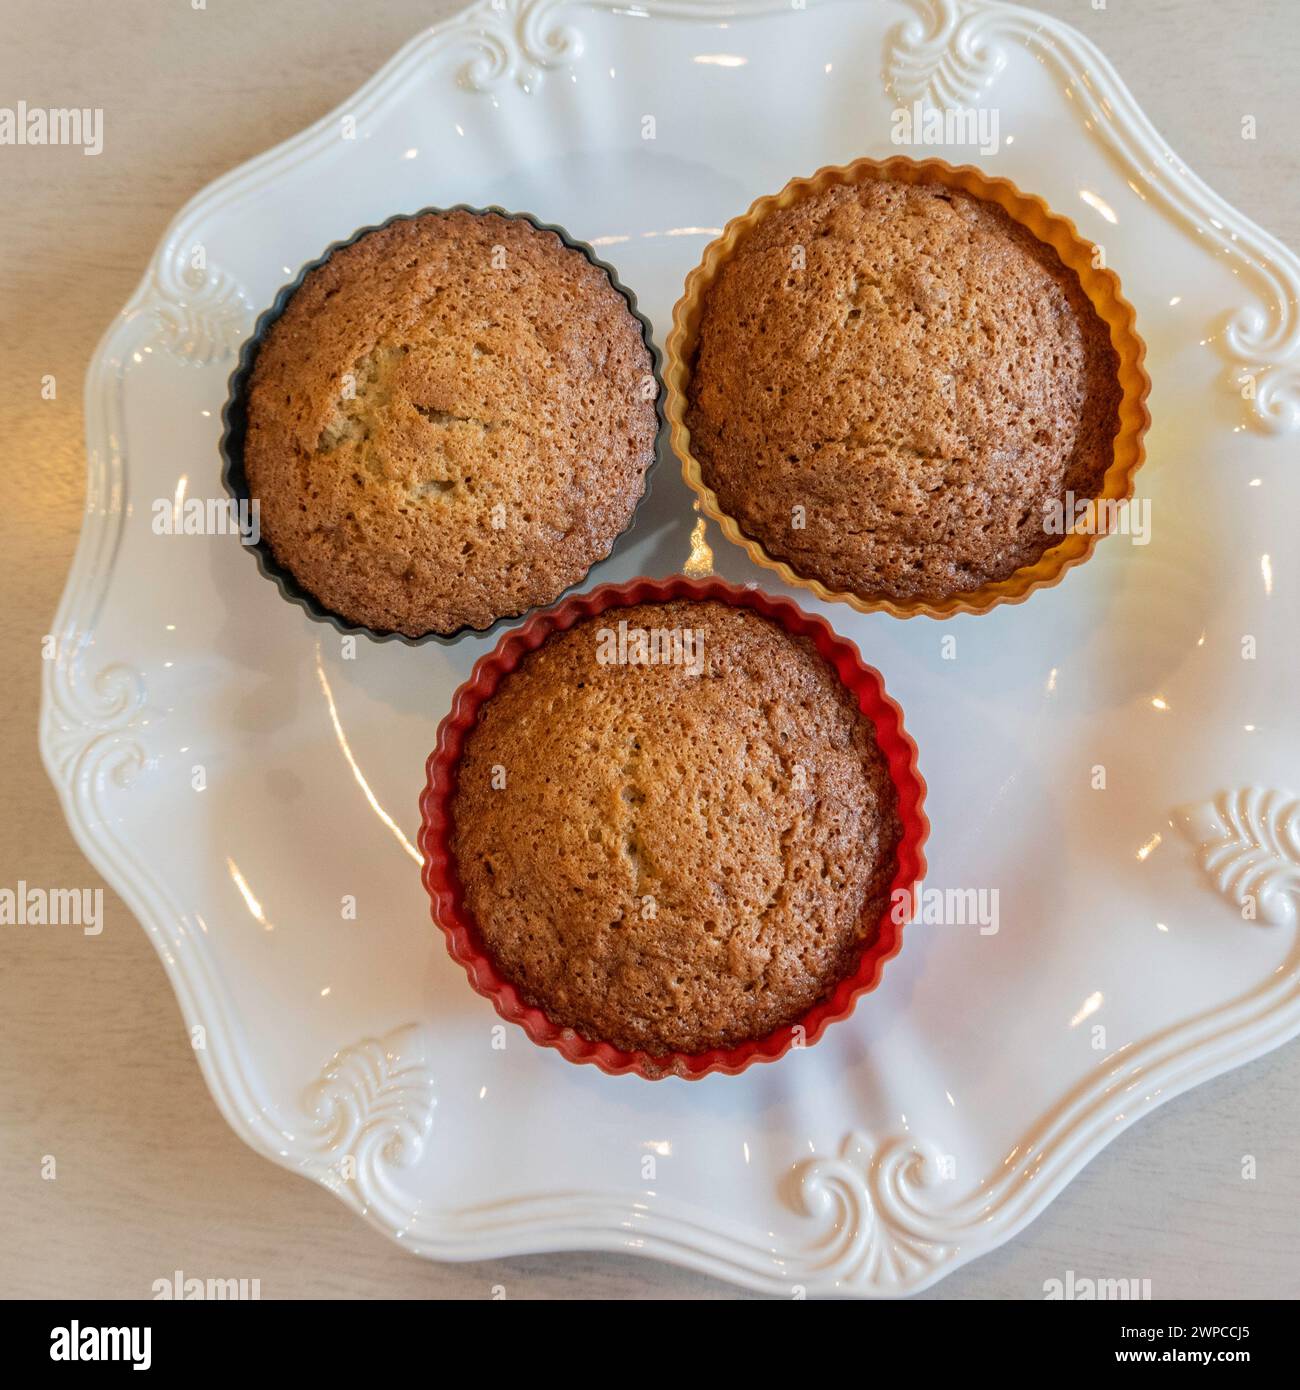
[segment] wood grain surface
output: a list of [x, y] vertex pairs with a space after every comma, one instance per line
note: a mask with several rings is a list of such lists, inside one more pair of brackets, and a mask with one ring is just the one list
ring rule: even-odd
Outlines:
[[[210, 180], [298, 131], [343, 100], [417, 30], [458, 8], [447, 0], [276, 0], [210, 0], [197, 11], [188, 0], [2, 0], [0, 104], [102, 106], [106, 149], [92, 160], [73, 149], [0, 148], [1, 440], [4, 444], [0, 545], [5, 600], [0, 606], [0, 736], [3, 740], [0, 882], [95, 886], [101, 882], [74, 845], [36, 751], [41, 637], [50, 627], [81, 522], [84, 471], [81, 382], [98, 337], [133, 289], [170, 217]], [[263, 1297], [485, 1298], [499, 1284], [510, 1298], [719, 1298], [735, 1291], [709, 1278], [627, 1257], [564, 1255], [441, 1267], [404, 1255], [323, 1191], [254, 1156], [226, 1126], [204, 1088], [163, 970], [143, 932], [109, 891], [104, 932], [89, 945], [75, 933], [0, 927], [0, 1296], [142, 1297], [177, 1268], [193, 1276], [259, 1278]], [[1048, 1277], [1149, 1277], [1156, 1297], [1296, 1297], [1300, 1290], [1300, 1046], [1294, 1044], [1171, 1103], [1114, 1141], [1020, 1238], [941, 1283], [927, 1298], [1039, 1298]], [[1300, 245], [1300, 146], [1295, 139], [1300, 4], [1284, 0], [1046, 0], [1038, 7], [1068, 20], [1099, 42], [1173, 146], [1216, 190], [1290, 245]], [[41, 399], [41, 377], [56, 376], [57, 400]], [[1245, 114], [1259, 123], [1253, 144], [1239, 137]], [[42, 1179], [43, 1156], [55, 1156], [58, 1177]], [[1256, 1157], [1257, 1178], [1242, 1180], [1245, 1154]]]

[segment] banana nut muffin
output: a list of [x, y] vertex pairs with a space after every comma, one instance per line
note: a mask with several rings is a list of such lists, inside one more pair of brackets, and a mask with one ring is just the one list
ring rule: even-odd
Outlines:
[[326, 607], [351, 622], [412, 637], [478, 627], [553, 600], [606, 554], [630, 520], [654, 455], [657, 420], [653, 364], [640, 323], [606, 273], [556, 235], [518, 218], [456, 210], [396, 221], [334, 252], [302, 281], [259, 349], [249, 387], [245, 465], [262, 530], [277, 560]]
[[468, 912], [501, 973], [554, 1022], [630, 1051], [691, 1053], [735, 1045], [796, 1021], [852, 972], [887, 910], [901, 829], [896, 793], [869, 719], [812, 643], [749, 610], [711, 601], [683, 600], [607, 610], [551, 637], [510, 673], [480, 711], [459, 763], [451, 845]]
[[941, 185], [879, 181], [831, 187], [765, 215], [734, 250], [704, 299], [685, 419], [704, 480], [743, 532], [802, 576], [867, 599], [938, 599], [1007, 578], [1061, 540], [1045, 524], [1047, 508], [1070, 492], [1081, 500], [1099, 496], [1113, 453], [1121, 391], [1108, 330], [1075, 276], [1052, 249], [994, 204]]

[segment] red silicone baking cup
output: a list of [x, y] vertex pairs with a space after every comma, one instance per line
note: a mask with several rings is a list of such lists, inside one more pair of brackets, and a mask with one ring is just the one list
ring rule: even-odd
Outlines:
[[[622, 585], [603, 585], [536, 613], [500, 639], [495, 648], [476, 663], [467, 682], [457, 690], [427, 764], [419, 842], [424, 862], [422, 878], [430, 897], [433, 921], [444, 932], [451, 956], [463, 966], [475, 991], [491, 1000], [501, 1017], [520, 1026], [535, 1044], [556, 1049], [572, 1063], [590, 1063], [611, 1074], [634, 1073], [650, 1081], [672, 1075], [694, 1080], [714, 1072], [737, 1074], [754, 1062], [772, 1062], [785, 1055], [802, 1035], [802, 1047], [815, 1044], [829, 1024], [849, 1017], [859, 997], [877, 987], [885, 964], [901, 950], [902, 924], [911, 919], [914, 893], [925, 872], [923, 848], [929, 827], [923, 808], [925, 784], [917, 768], [917, 749], [903, 728], [901, 708], [886, 694], [880, 674], [863, 662], [854, 644], [836, 634], [823, 619], [808, 615], [789, 600], [715, 579], [699, 580], [679, 576], [664, 580], [638, 579]], [[496, 692], [505, 676], [552, 634], [606, 610], [677, 599], [712, 600], [755, 610], [794, 634], [809, 638], [856, 697], [860, 708], [872, 722], [897, 795], [902, 830], [887, 907], [873, 941], [864, 949], [856, 970], [796, 1022], [736, 1046], [697, 1053], [627, 1051], [607, 1042], [588, 1040], [526, 1002], [496, 968], [466, 907], [450, 844], [453, 831], [451, 809], [463, 747], [481, 706]], [[900, 892], [906, 893], [906, 912], [892, 910]]]

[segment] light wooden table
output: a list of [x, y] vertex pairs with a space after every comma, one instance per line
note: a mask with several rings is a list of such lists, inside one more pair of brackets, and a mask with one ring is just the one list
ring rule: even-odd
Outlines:
[[[3, 739], [0, 883], [99, 884], [73, 844], [36, 754], [41, 635], [50, 626], [80, 525], [83, 488], [81, 381], [97, 337], [131, 292], [165, 225], [182, 203], [215, 177], [300, 129], [339, 103], [417, 29], [455, 10], [454, 0], [276, 0], [211, 0], [198, 12], [186, 1], [1, 0], [0, 102], [104, 107], [107, 147], [93, 160], [74, 149], [0, 149], [1, 440], [4, 446], [0, 539], [5, 601], [0, 606], [0, 735]], [[260, 1278], [263, 1297], [484, 1297], [499, 1283], [510, 1297], [726, 1298], [732, 1290], [705, 1277], [623, 1257], [573, 1255], [440, 1267], [403, 1255], [322, 1191], [258, 1158], [231, 1134], [205, 1091], [162, 968], [130, 913], [108, 892], [105, 930], [89, 950], [72, 934], [0, 926], [0, 1295], [141, 1297], [169, 1273]], [[1044, 1279], [1065, 1274], [1150, 1277], [1156, 1296], [1296, 1297], [1300, 1289], [1300, 1047], [1295, 1044], [1168, 1105], [1113, 1143], [1021, 1238], [945, 1281], [930, 1297], [1041, 1297]], [[1300, 68], [1300, 7], [1291, 0], [1129, 0], [1045, 0], [1039, 7], [1072, 21], [1104, 47], [1172, 146], [1218, 191], [1288, 243], [1300, 246], [1300, 162], [1295, 134], [1295, 74]], [[1259, 139], [1242, 142], [1240, 120], [1255, 115]], [[1240, 1179], [1244, 1153], [1257, 1156], [1257, 1180]], [[41, 400], [40, 379], [56, 376], [57, 400]], [[43, 1155], [56, 1157], [57, 1179], [41, 1180]]]

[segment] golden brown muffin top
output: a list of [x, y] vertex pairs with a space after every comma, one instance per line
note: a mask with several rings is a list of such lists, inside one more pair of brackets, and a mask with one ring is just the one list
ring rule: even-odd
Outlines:
[[1109, 330], [1057, 253], [995, 205], [939, 185], [873, 182], [836, 186], [770, 213], [743, 239], [706, 295], [685, 418], [704, 479], [743, 531], [802, 575], [865, 598], [936, 599], [1008, 577], [1062, 539], [1044, 526], [1048, 500], [1096, 497], [1112, 459], [1121, 393]]
[[263, 532], [279, 562], [328, 608], [354, 623], [413, 636], [476, 627], [551, 601], [606, 555], [630, 519], [654, 455], [657, 423], [652, 359], [625, 298], [586, 256], [524, 220], [459, 211], [398, 221], [341, 249], [305, 277], [260, 347], [251, 378], [245, 463]]
[[715, 602], [678, 601], [609, 610], [550, 638], [526, 658], [483, 706], [459, 765], [451, 844], [468, 911], [502, 974], [554, 1022], [628, 1050], [698, 1052], [758, 1038], [801, 1017], [853, 970], [887, 908], [900, 831], [896, 794], [869, 720], [816, 647], [752, 611]]

